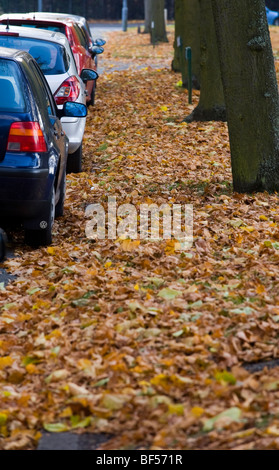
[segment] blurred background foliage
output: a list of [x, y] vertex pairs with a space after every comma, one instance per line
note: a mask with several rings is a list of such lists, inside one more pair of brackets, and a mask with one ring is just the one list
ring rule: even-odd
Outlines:
[[[120, 20], [122, 11], [122, 0], [43, 0], [43, 11], [50, 12], [56, 12], [71, 13], [84, 16], [88, 19], [99, 20]], [[0, 12], [5, 13], [37, 11], [38, 9], [38, 0], [0, 0]], [[129, 19], [144, 19], [144, 0], [128, 0], [129, 14]], [[174, 14], [174, 0], [165, 0], [165, 6], [168, 10], [168, 17], [173, 20]]]

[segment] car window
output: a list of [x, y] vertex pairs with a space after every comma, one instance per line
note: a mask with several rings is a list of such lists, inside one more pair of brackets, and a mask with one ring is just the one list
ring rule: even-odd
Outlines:
[[30, 63], [30, 67], [33, 72], [35, 76], [40, 77], [41, 83], [42, 81], [42, 86], [43, 92], [48, 114], [50, 116], [56, 116], [56, 106], [51, 92], [47, 82], [43, 78], [41, 75], [41, 72], [39, 68], [37, 63], [31, 61]]
[[90, 27], [87, 21], [85, 23], [85, 27], [87, 31], [90, 38], [92, 39], [92, 36]]
[[74, 28], [78, 37], [80, 44], [86, 49], [88, 49], [88, 45], [85, 37], [83, 32], [80, 27], [76, 24], [74, 24]]
[[70, 59], [68, 53], [62, 45], [53, 42], [31, 38], [11, 36], [0, 36], [0, 46], [5, 47], [23, 50], [30, 53], [37, 62], [45, 75], [52, 75], [63, 74], [68, 71], [70, 64]]
[[90, 37], [87, 30], [86, 31], [86, 27], [84, 25], [80, 25], [80, 28], [84, 37], [86, 42], [87, 48], [88, 49], [90, 45]]
[[54, 110], [55, 106], [51, 101], [49, 95], [47, 91], [47, 87], [46, 80], [43, 75], [41, 71], [37, 65], [33, 60], [29, 60], [28, 64], [24, 64], [24, 70], [31, 88], [32, 93], [37, 104], [39, 109], [40, 114], [44, 122], [48, 126], [52, 125], [51, 124], [50, 116], [56, 112]]
[[21, 74], [18, 65], [14, 61], [5, 59], [0, 59], [0, 111], [17, 112], [25, 112], [27, 108], [25, 97], [24, 86]]

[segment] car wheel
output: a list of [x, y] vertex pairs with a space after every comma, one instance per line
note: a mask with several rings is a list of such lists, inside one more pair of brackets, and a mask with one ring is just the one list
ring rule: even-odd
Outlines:
[[7, 238], [5, 233], [1, 228], [0, 231], [0, 260], [1, 262], [4, 258], [6, 253], [6, 246]]
[[64, 206], [66, 187], [66, 170], [64, 170], [62, 178], [60, 185], [60, 196], [57, 204], [55, 208], [55, 217], [62, 217], [64, 214]]
[[96, 81], [94, 81], [94, 82], [91, 95], [91, 105], [93, 106], [95, 104], [95, 100], [96, 86]]
[[79, 148], [73, 153], [68, 155], [67, 164], [67, 173], [78, 173], [82, 171], [82, 143]]
[[279, 17], [275, 19], [273, 24], [276, 26], [279, 26]]
[[90, 101], [86, 102], [88, 108], [91, 104], [93, 107], [95, 103], [95, 99], [96, 85], [96, 79], [93, 83], [92, 91], [91, 94]]
[[51, 196], [49, 201], [48, 210], [48, 214], [46, 220], [41, 222], [42, 228], [38, 230], [28, 229], [25, 230], [25, 242], [29, 245], [34, 247], [43, 246], [47, 246], [51, 244], [52, 240], [52, 229], [54, 221], [55, 215], [55, 189], [53, 185]]

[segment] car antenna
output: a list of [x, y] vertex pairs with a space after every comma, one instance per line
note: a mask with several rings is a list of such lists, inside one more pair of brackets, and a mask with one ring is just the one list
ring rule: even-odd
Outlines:
[[9, 22], [9, 18], [8, 16], [7, 21], [6, 31], [9, 31], [9, 26], [10, 28]]
[[34, 12], [33, 18], [34, 22], [36, 18], [35, 19], [35, 14]]

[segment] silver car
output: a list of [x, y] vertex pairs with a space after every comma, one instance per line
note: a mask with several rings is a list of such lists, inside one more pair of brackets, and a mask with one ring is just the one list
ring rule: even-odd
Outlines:
[[[67, 101], [73, 101], [79, 103], [86, 104], [85, 81], [98, 78], [98, 74], [91, 70], [83, 70], [80, 77], [78, 74], [76, 64], [68, 41], [64, 34], [50, 31], [23, 27], [12, 26], [8, 27], [0, 25], [0, 46], [5, 47], [23, 50], [29, 52], [35, 59], [38, 63], [48, 82], [59, 110], [63, 108], [63, 104]], [[61, 121], [63, 129], [69, 140], [69, 151], [67, 167], [67, 172], [80, 172], [82, 160], [82, 142], [85, 128], [86, 118], [77, 118], [63, 117]]]

